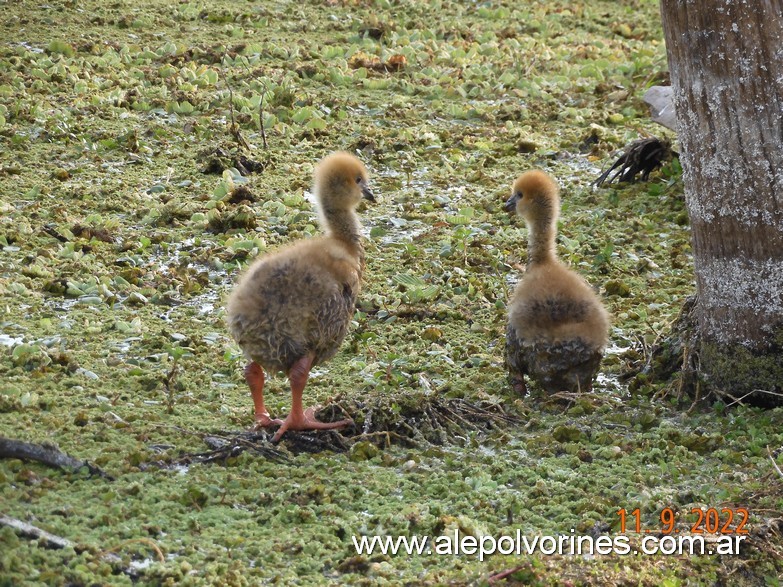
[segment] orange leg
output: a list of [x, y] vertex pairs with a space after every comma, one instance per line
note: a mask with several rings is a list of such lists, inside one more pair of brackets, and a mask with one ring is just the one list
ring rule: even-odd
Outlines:
[[308, 379], [313, 360], [312, 356], [308, 355], [295, 362], [288, 374], [292, 395], [292, 404], [291, 411], [282, 423], [271, 441], [277, 442], [287, 430], [303, 430], [332, 429], [341, 428], [353, 422], [349, 419], [327, 423], [315, 420], [315, 408], [303, 409], [303, 403], [302, 399], [303, 391]]
[[271, 419], [264, 405], [263, 390], [265, 382], [265, 376], [262, 367], [253, 361], [247, 365], [244, 372], [246, 381], [249, 385], [255, 408], [255, 422], [252, 429], [255, 430], [282, 423], [279, 419]]

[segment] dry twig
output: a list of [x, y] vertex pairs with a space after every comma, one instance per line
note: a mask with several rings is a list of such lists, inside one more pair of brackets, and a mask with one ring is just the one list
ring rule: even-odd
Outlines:
[[44, 547], [52, 549], [61, 549], [74, 546], [74, 543], [67, 539], [57, 536], [37, 527], [17, 519], [4, 515], [0, 514], [0, 525], [10, 527], [14, 529], [21, 536], [39, 541]]
[[[241, 134], [240, 129], [236, 122], [235, 118], [233, 102], [233, 90], [228, 81], [222, 66], [222, 60], [221, 62], [221, 66], [218, 70], [220, 75], [224, 82], [229, 92], [229, 106], [231, 123], [230, 126], [229, 131], [240, 146], [247, 150], [250, 150], [250, 146]], [[227, 53], [227, 48], [222, 59], [225, 60]]]
[[259, 106], [259, 124], [261, 135], [263, 147], [266, 150], [268, 147], [265, 129], [264, 118], [264, 111], [263, 106], [265, 98], [267, 93], [267, 89], [266, 84], [262, 84], [262, 92], [260, 97]]
[[87, 468], [91, 475], [97, 475], [112, 480], [114, 479], [98, 467], [86, 461], [75, 458], [63, 452], [54, 445], [30, 443], [23, 441], [0, 437], [0, 458], [16, 458], [28, 461], [36, 461], [52, 467], [73, 472], [77, 471], [83, 467]]
[[780, 476], [783, 477], [783, 472], [774, 459], [769, 447], [768, 445], [767, 447], [767, 451], [770, 459], [775, 469]]
[[[0, 514], [0, 526], [6, 526], [15, 530], [20, 536], [38, 541], [40, 545], [46, 548], [55, 549], [73, 548], [77, 552], [82, 552], [89, 549], [90, 547], [76, 543], [68, 539], [55, 535], [21, 520]], [[105, 551], [99, 555], [99, 558], [111, 565], [114, 569], [132, 578], [137, 578], [137, 571], [132, 568], [125, 567], [121, 558], [112, 552], [131, 542], [141, 542], [151, 545], [158, 555], [159, 562], [166, 562], [160, 549], [151, 539], [142, 538], [127, 541], [112, 549]]]
[[127, 540], [112, 548], [104, 551], [104, 555], [109, 555], [123, 548], [128, 544], [139, 543], [145, 544], [151, 547], [155, 553], [160, 563], [165, 563], [165, 557], [160, 547], [152, 539], [146, 538], [136, 538]]

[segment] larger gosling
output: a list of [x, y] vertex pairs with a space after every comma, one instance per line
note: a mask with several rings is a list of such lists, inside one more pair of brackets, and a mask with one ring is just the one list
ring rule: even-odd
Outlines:
[[560, 208], [559, 189], [554, 180], [543, 171], [533, 170], [520, 175], [513, 184], [512, 194], [505, 204], [505, 211], [523, 216], [529, 232], [527, 268], [511, 299], [508, 310], [507, 341], [507, 361], [513, 386], [521, 395], [526, 393], [525, 374], [550, 393], [565, 391], [590, 391], [607, 343], [610, 324], [609, 316], [599, 298], [583, 278], [568, 268], [557, 258], [555, 250], [556, 226]]
[[[376, 201], [369, 188], [367, 169], [355, 156], [344, 152], [336, 152], [323, 159], [314, 172], [314, 185], [324, 236], [301, 241], [256, 260], [242, 276], [228, 300], [227, 311], [228, 328], [249, 362], [244, 372], [255, 407], [255, 429], [281, 425], [272, 439], [276, 443], [287, 430], [335, 429], [351, 424], [351, 420], [326, 423], [315, 419], [313, 408], [303, 410], [302, 394], [312, 367], [334, 357], [343, 341], [354, 313], [365, 264], [365, 255], [360, 233], [360, 224], [355, 209], [363, 198]], [[292, 396], [292, 410], [284, 420], [271, 419], [264, 403], [265, 368], [268, 373], [285, 372], [289, 379]]]

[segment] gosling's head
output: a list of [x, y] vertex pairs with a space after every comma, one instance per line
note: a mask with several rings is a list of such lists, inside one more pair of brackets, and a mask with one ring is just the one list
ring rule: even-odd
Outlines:
[[315, 170], [315, 192], [324, 210], [343, 210], [355, 208], [363, 198], [374, 202], [375, 198], [368, 186], [368, 173], [363, 163], [355, 156], [346, 152], [336, 152], [329, 155], [320, 161]]
[[513, 184], [511, 197], [506, 201], [504, 208], [507, 212], [520, 214], [527, 222], [535, 223], [538, 219], [545, 219], [550, 221], [556, 217], [559, 212], [559, 187], [552, 178], [544, 172], [539, 170], [531, 170], [520, 175]]

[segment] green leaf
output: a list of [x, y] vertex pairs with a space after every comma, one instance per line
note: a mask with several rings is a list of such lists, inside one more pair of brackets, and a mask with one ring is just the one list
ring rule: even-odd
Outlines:
[[175, 43], [169, 41], [159, 49], [158, 48], [157, 55], [162, 56], [174, 55], [177, 51], [177, 47]]
[[404, 286], [404, 287], [413, 289], [426, 287], [427, 283], [420, 278], [416, 276], [408, 274], [400, 274], [392, 277], [392, 279], [396, 284]]
[[435, 299], [438, 295], [440, 291], [440, 287], [433, 285], [429, 285], [422, 289], [418, 290], [419, 295], [421, 296], [423, 300], [430, 300]]
[[306, 106], [301, 108], [294, 113], [292, 117], [292, 121], [300, 124], [308, 120], [313, 116], [314, 110], [312, 107]]
[[224, 180], [219, 182], [217, 186], [213, 192], [213, 199], [219, 200], [225, 197], [228, 193], [232, 191], [233, 187], [230, 183]]
[[446, 220], [449, 224], [456, 225], [465, 225], [470, 223], [475, 215], [475, 209], [469, 207], [467, 208], [461, 208], [457, 214], [448, 216], [447, 215]]
[[327, 122], [323, 119], [318, 117], [314, 117], [307, 123], [306, 128], [317, 130], [323, 130], [327, 128]]
[[61, 54], [69, 57], [73, 56], [75, 52], [73, 47], [65, 41], [59, 40], [52, 40], [48, 46], [48, 51], [51, 53]]
[[195, 108], [189, 101], [185, 100], [185, 101], [177, 103], [175, 108], [175, 112], [179, 114], [183, 114], [187, 115], [195, 112]]

